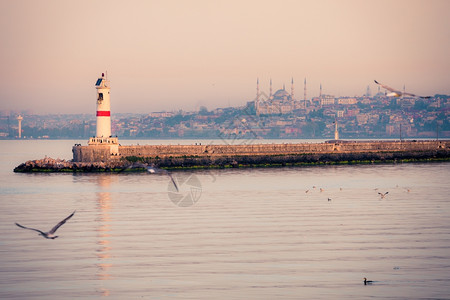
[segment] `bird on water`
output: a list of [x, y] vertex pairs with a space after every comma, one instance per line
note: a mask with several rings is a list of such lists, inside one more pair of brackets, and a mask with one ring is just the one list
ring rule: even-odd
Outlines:
[[365, 278], [364, 276], [364, 285], [372, 284], [374, 282], [371, 280], [367, 280], [366, 276]]
[[23, 226], [18, 223], [14, 223], [19, 227], [25, 229], [32, 230], [40, 233], [38, 234], [40, 235], [47, 239], [54, 239], [58, 237], [59, 236], [53, 234], [60, 228], [58, 227], [60, 227], [75, 214], [76, 211], [73, 212], [73, 213], [61, 221], [53, 227], [50, 231], [46, 232], [33, 228]]

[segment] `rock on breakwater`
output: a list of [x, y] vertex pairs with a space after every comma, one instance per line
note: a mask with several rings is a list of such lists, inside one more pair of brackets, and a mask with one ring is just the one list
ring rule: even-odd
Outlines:
[[14, 169], [14, 172], [24, 173], [35, 172], [120, 172], [125, 170], [129, 164], [124, 161], [108, 162], [77, 162], [69, 161], [62, 159], [55, 159], [45, 157], [47, 158], [36, 160], [31, 160], [21, 164]]

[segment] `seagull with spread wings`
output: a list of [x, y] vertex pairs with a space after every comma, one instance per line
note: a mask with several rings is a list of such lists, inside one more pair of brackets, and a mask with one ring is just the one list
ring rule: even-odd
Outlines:
[[147, 171], [152, 174], [156, 173], [160, 173], [165, 174], [170, 178], [177, 192], [179, 191], [178, 186], [176, 182], [172, 176], [167, 170], [158, 168], [154, 166], [146, 166]]
[[379, 192], [377, 193], [380, 195], [381, 199], [384, 199], [389, 192], [385, 192], [384, 194]]
[[164, 174], [168, 176], [173, 184], [177, 192], [179, 192], [179, 190], [178, 186], [176, 182], [172, 176], [167, 170], [158, 168], [152, 164], [150, 165], [139, 162], [136, 162], [119, 171], [121, 172], [125, 170], [133, 169], [138, 168], [142, 168], [146, 169], [148, 173], [153, 174]]
[[54, 235], [54, 234], [59, 228], [60, 227], [75, 214], [75, 210], [73, 213], [61, 221], [53, 227], [50, 231], [46, 232], [44, 232], [40, 230], [28, 227], [26, 227], [17, 223], [14, 223], [19, 227], [25, 229], [32, 230], [40, 233], [38, 234], [40, 235], [47, 239], [54, 239], [58, 237], [59, 236]]
[[405, 96], [417, 97], [427, 99], [432, 97], [430, 96], [420, 96], [410, 93], [402, 92], [400, 91], [383, 84], [379, 83], [378, 81], [374, 80], [374, 82], [382, 87], [387, 90], [391, 92], [392, 93], [387, 94], [388, 97], [400, 97], [404, 95]]

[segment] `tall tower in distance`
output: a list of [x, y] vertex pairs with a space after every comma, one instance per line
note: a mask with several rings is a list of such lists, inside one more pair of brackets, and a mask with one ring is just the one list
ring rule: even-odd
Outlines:
[[334, 140], [339, 140], [339, 136], [338, 125], [337, 120], [335, 120], [335, 127]]
[[366, 95], [367, 97], [371, 97], [371, 90], [369, 85], [368, 84], [366, 91]]
[[21, 121], [22, 123], [23, 118], [20, 114], [17, 118], [18, 122], [18, 137], [20, 140], [22, 131], [21, 125]]
[[[96, 117], [97, 121], [96, 128], [96, 136], [89, 139], [89, 145], [114, 145], [118, 146], [118, 137], [111, 137], [111, 124], [110, 101], [110, 83], [104, 73], [102, 73], [102, 77], [98, 78], [95, 84], [95, 87], [97, 91], [97, 104]], [[111, 154], [118, 152], [118, 147], [112, 147], [111, 150]], [[117, 152], [115, 149], [117, 148]]]

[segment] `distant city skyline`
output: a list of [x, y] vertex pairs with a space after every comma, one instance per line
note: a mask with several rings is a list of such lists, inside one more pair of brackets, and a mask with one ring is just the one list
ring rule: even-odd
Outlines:
[[135, 1], [130, 4], [119, 1], [0, 1], [0, 35], [2, 42], [0, 57], [0, 110], [29, 111], [36, 114], [59, 113], [90, 113], [95, 110], [96, 100], [95, 82], [106, 70], [111, 84], [111, 113], [148, 113], [158, 111], [197, 110], [203, 105], [210, 110], [218, 107], [241, 106], [255, 98], [255, 85], [258, 77], [261, 91], [269, 95], [269, 83], [271, 79], [274, 92], [286, 85], [286, 90], [290, 93], [291, 78], [295, 80], [295, 99], [303, 100], [303, 82], [307, 79], [307, 99], [318, 96], [322, 85], [322, 93], [338, 96], [362, 96], [369, 86], [373, 94], [378, 91], [374, 79], [399, 89], [421, 95], [450, 94], [450, 1], [440, 0], [359, 1], [353, 0], [333, 1]]

